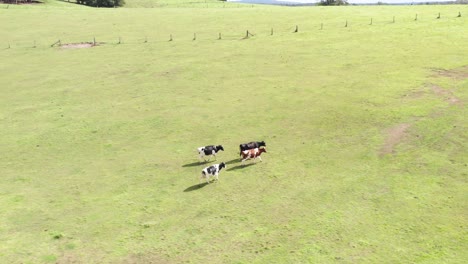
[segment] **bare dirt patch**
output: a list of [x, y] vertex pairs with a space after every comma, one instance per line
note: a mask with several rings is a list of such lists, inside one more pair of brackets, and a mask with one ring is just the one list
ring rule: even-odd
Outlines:
[[79, 257], [79, 256], [69, 252], [68, 252], [64, 254], [56, 261], [56, 264], [60, 264], [65, 263], [69, 264], [76, 263], [81, 263], [82, 261]]
[[462, 101], [458, 98], [455, 96], [454, 96], [452, 92], [448, 90], [446, 90], [439, 86], [434, 84], [429, 84], [429, 86], [434, 93], [435, 94], [440, 97], [442, 98], [450, 104], [453, 105], [462, 105]]
[[149, 253], [151, 254], [134, 254], [127, 257], [123, 259], [118, 263], [127, 264], [137, 264], [141, 263], [154, 264], [165, 264], [176, 263], [169, 260], [165, 257], [161, 256], [157, 254], [153, 254]]
[[458, 80], [463, 80], [468, 78], [468, 65], [462, 67], [450, 70], [440, 69], [432, 69], [433, 73], [432, 77], [445, 77], [452, 78]]
[[408, 134], [408, 130], [411, 126], [411, 124], [407, 123], [403, 123], [395, 126], [391, 128], [386, 131], [386, 139], [384, 144], [380, 150], [380, 156], [383, 156], [389, 154], [394, 154], [396, 145], [398, 145]]
[[418, 99], [423, 98], [426, 94], [427, 92], [422, 89], [418, 90], [411, 91], [408, 93], [402, 96], [403, 99]]
[[173, 78], [178, 75], [178, 74], [182, 72], [182, 69], [178, 68], [174, 68], [169, 71], [158, 72], [153, 75], [157, 78]]
[[97, 46], [98, 45], [91, 42], [84, 42], [82, 43], [72, 43], [64, 44], [60, 45], [60, 48], [63, 49], [76, 49], [87, 48], [91, 48], [95, 46]]
[[62, 255], [59, 257], [57, 259], [54, 263], [57, 264], [72, 264], [91, 263], [91, 259], [93, 263], [108, 263], [104, 261], [106, 258], [106, 253], [104, 252], [92, 249], [86, 250], [88, 249], [84, 249], [84, 250], [79, 252], [69, 251], [64, 251]]

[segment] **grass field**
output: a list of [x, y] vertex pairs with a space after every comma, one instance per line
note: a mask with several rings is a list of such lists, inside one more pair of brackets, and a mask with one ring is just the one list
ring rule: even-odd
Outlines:
[[[468, 19], [468, 5], [424, 6], [295, 7], [239, 6], [228, 8], [209, 1], [206, 8], [180, 1], [171, 8], [171, 1], [128, 2], [140, 7], [166, 2], [165, 8], [94, 9], [55, 1], [44, 5], [0, 7], [0, 205], [0, 263], [465, 263], [467, 258], [467, 182]], [[218, 184], [198, 184], [199, 173], [207, 164], [198, 164], [196, 147], [221, 143], [225, 149], [217, 159], [229, 163]], [[263, 162], [242, 167], [238, 155], [238, 144], [254, 140], [266, 140], [268, 153], [262, 154]], [[83, 49], [50, 48], [59, 38], [63, 44], [92, 41], [94, 37], [102, 45]], [[243, 40], [247, 29], [256, 36]], [[300, 32], [292, 34], [297, 24]]]

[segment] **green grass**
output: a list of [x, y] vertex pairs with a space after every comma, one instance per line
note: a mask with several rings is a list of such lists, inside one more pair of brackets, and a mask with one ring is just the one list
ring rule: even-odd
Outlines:
[[205, 7], [211, 8], [215, 7], [216, 8], [230, 8], [243, 6], [241, 4], [233, 3], [228, 3], [224, 1], [216, 0], [127, 0], [125, 6], [125, 7], [130, 8], [164, 8], [168, 7], [173, 8], [207, 8]]
[[[0, 128], [0, 205], [0, 259], [6, 263], [203, 263], [464, 263], [467, 258], [466, 241], [467, 92], [468, 38], [466, 17], [455, 18], [459, 11], [468, 15], [468, 6], [385, 6], [330, 8], [316, 7], [295, 8], [258, 6], [242, 8], [139, 8], [95, 9], [74, 5], [65, 7], [46, 5], [0, 9]], [[197, 165], [196, 148], [207, 144], [222, 144], [227, 151], [219, 153], [218, 160], [228, 162], [228, 169], [220, 174], [220, 183], [197, 187], [199, 174], [204, 165]], [[261, 163], [241, 168], [238, 158], [238, 144], [252, 140], [266, 140], [268, 152]], [[389, 129], [403, 123], [412, 125], [391, 154], [380, 154]], [[94, 37], [105, 44], [90, 49], [62, 49], [49, 46], [59, 39], [64, 43], [91, 41]], [[452, 104], [431, 90], [430, 84], [439, 86], [460, 100], [462, 104]], [[434, 69], [463, 69], [465, 75], [447, 76], [435, 73]], [[245, 30], [250, 30], [255, 36], [244, 41]], [[298, 24], [299, 33], [291, 33]], [[116, 45], [119, 36], [124, 44]], [[443, 18], [435, 19], [439, 11]], [[224, 39], [217, 40], [220, 31]], [[174, 41], [167, 41], [172, 33]]]

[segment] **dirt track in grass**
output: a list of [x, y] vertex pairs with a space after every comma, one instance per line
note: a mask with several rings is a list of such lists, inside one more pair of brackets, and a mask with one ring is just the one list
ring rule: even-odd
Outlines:
[[90, 42], [85, 42], [83, 43], [72, 43], [60, 45], [60, 48], [63, 49], [78, 49], [87, 48], [91, 48], [95, 46], [97, 46], [98, 45]]
[[379, 154], [382, 156], [395, 153], [394, 149], [396, 145], [400, 143], [406, 136], [408, 133], [408, 129], [413, 125], [408, 123], [403, 123], [395, 126], [387, 130], [386, 135], [387, 133], [387, 136], [385, 142], [382, 147]]
[[439, 69], [433, 69], [433, 73], [432, 77], [447, 77], [452, 78], [458, 80], [462, 80], [468, 78], [468, 65], [466, 66], [465, 66], [457, 68], [451, 70]]
[[[378, 155], [382, 156], [395, 153], [395, 147], [404, 140], [407, 135], [409, 130], [413, 124], [409, 123], [402, 123], [389, 128], [384, 133], [386, 136], [385, 142], [382, 146]], [[438, 97], [442, 99], [451, 105], [459, 106], [463, 106], [463, 101], [459, 98], [454, 95], [450, 90], [445, 89], [438, 85], [431, 83], [425, 85], [428, 88]], [[430, 77], [443, 77], [452, 78], [456, 80], [463, 80], [468, 78], [468, 66], [462, 66], [464, 67], [456, 68], [451, 70], [437, 69], [433, 69], [433, 73]], [[406, 96], [413, 99], [419, 99], [423, 97], [426, 92], [422, 90], [418, 90], [407, 95]]]

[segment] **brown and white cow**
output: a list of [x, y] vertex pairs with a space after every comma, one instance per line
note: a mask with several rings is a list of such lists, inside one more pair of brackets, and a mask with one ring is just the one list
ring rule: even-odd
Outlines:
[[241, 164], [244, 165], [244, 161], [249, 160], [247, 159], [252, 159], [254, 160], [258, 158], [261, 162], [262, 160], [260, 156], [263, 152], [267, 152], [265, 148], [254, 148], [256, 149], [245, 150], [241, 152], [242, 158], [242, 160]]

